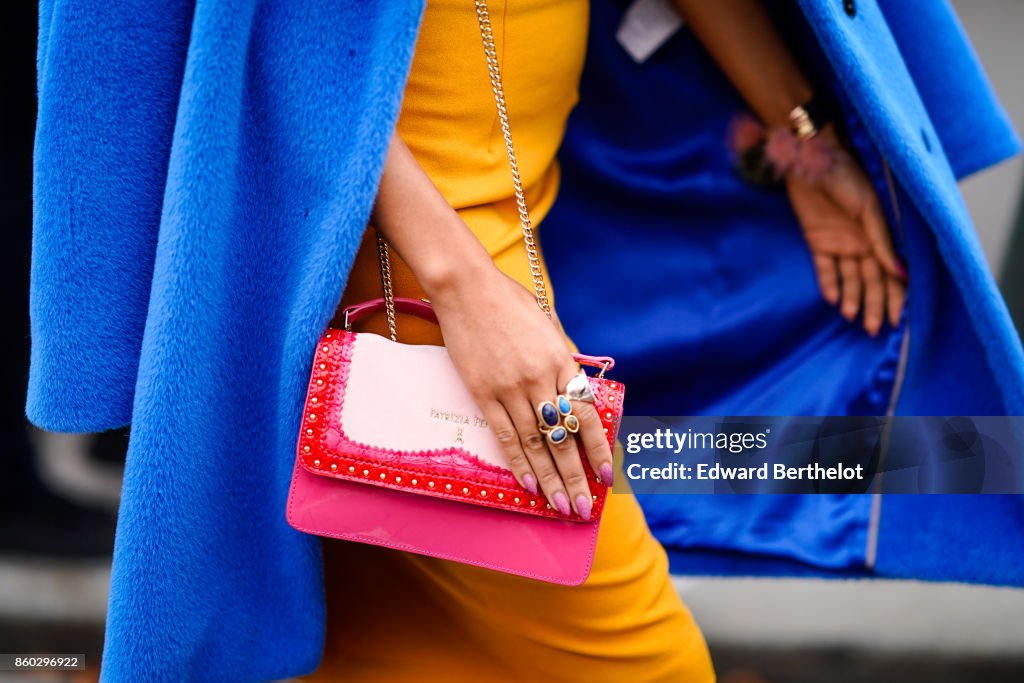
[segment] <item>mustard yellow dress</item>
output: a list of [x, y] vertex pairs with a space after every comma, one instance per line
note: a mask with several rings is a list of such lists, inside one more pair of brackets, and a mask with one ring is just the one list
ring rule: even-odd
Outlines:
[[[602, 518], [592, 574], [581, 587], [559, 586], [447, 561], [354, 543], [323, 539], [328, 618], [325, 652], [320, 668], [304, 681], [412, 683], [479, 681], [622, 683], [714, 681], [714, 673], [703, 637], [670, 583], [665, 552], [652, 537], [633, 495], [620, 492], [610, 496]], [[484, 244], [501, 270], [532, 288], [503, 140], [497, 117], [472, 0], [428, 0], [397, 130], [437, 187]], [[490, 0], [490, 12], [518, 159], [534, 225], [539, 225], [554, 201], [560, 175], [555, 157], [575, 97], [585, 50], [588, 9], [586, 0]], [[373, 231], [369, 230], [349, 279], [342, 304], [380, 296], [381, 288]], [[399, 340], [409, 343], [442, 343], [437, 329], [415, 318], [398, 317]], [[424, 296], [406, 266], [392, 253], [396, 295]], [[380, 316], [364, 329], [385, 332]]]

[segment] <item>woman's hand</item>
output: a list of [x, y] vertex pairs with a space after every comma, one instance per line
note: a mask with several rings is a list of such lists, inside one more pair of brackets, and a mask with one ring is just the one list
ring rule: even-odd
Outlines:
[[554, 400], [578, 371], [562, 330], [538, 308], [535, 296], [499, 270], [478, 239], [438, 191], [398, 135], [393, 136], [374, 208], [373, 223], [412, 271], [433, 304], [450, 357], [489, 422], [519, 483], [533, 494], [543, 491], [552, 507], [568, 517], [573, 507], [582, 518], [591, 517], [592, 500], [575, 440], [581, 440], [592, 468], [610, 485], [612, 476], [612, 455], [595, 408], [589, 403], [573, 401], [573, 411], [580, 423], [579, 432], [558, 444], [549, 444], [538, 428], [537, 405]]
[[579, 420], [581, 429], [558, 444], [550, 444], [538, 429], [537, 405], [554, 399], [579, 371], [561, 329], [541, 311], [533, 294], [488, 262], [473, 269], [461, 269], [442, 284], [425, 285], [436, 313], [450, 357], [493, 430], [513, 472], [524, 488], [536, 494], [539, 487], [553, 508], [569, 517], [570, 505], [583, 519], [591, 517], [592, 499], [575, 440], [580, 438], [592, 469], [609, 485], [612, 477], [612, 455], [597, 412], [591, 403], [573, 401], [573, 413]]
[[[896, 259], [877, 197], [856, 161], [846, 154], [819, 186], [788, 175], [785, 184], [812, 253], [822, 295], [832, 304], [838, 304], [844, 317], [852, 321], [863, 307], [863, 325], [870, 334], [877, 334], [886, 316], [893, 325], [897, 324], [905, 297], [906, 275]], [[789, 125], [790, 111], [812, 98], [813, 88], [776, 26], [763, 0], [673, 0], [693, 34], [701, 43], [767, 128]], [[834, 136], [828, 127], [820, 133], [827, 138]]]
[[[856, 160], [847, 152], [839, 151], [836, 161], [823, 177], [810, 181], [790, 171], [785, 180], [788, 194], [812, 255], [821, 294], [832, 305], [839, 305], [842, 315], [852, 322], [863, 309], [863, 327], [872, 336], [877, 335], [885, 318], [894, 326], [898, 324], [906, 295], [906, 271], [896, 257], [889, 232], [877, 196]], [[839, 149], [838, 143], [833, 138], [829, 141]]]

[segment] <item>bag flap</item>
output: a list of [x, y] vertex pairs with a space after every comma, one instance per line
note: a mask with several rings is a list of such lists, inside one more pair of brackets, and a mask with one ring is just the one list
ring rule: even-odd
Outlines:
[[[566, 519], [550, 507], [543, 495], [534, 496], [521, 487], [507, 466], [495, 436], [460, 379], [444, 347], [400, 344], [374, 334], [332, 329], [326, 331], [317, 346], [298, 443], [298, 457], [303, 468], [314, 474], [534, 515]], [[624, 385], [608, 379], [591, 377], [597, 408], [610, 445], [614, 446], [622, 412]], [[598, 480], [579, 448], [594, 502], [592, 521], [599, 518], [608, 488]], [[588, 522], [573, 514], [573, 521]]]

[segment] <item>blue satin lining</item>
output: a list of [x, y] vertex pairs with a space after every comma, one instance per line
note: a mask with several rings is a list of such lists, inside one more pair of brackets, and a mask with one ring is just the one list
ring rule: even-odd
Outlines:
[[[725, 141], [730, 120], [743, 106], [737, 94], [689, 33], [683, 29], [644, 64], [634, 64], [613, 38], [622, 12], [611, 0], [594, 0], [588, 64], [561, 155], [563, 174], [560, 196], [540, 231], [562, 322], [582, 352], [613, 355], [617, 361], [615, 377], [627, 383], [627, 410], [634, 415], [885, 415], [897, 371], [903, 331], [887, 328], [874, 340], [821, 300], [808, 250], [784, 192], [754, 188], [736, 175]], [[640, 500], [658, 540], [674, 548], [710, 548], [788, 558], [819, 567], [863, 567], [871, 496], [648, 496]], [[862, 129], [851, 120], [853, 142], [872, 154]], [[864, 160], [873, 178], [882, 179], [879, 159]], [[877, 183], [884, 202], [889, 198], [883, 182]]]

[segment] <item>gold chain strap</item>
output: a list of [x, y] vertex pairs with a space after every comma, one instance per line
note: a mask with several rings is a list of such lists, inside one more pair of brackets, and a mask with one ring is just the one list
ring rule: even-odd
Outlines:
[[[487, 0], [475, 0], [476, 12], [494, 98], [509, 161], [520, 222], [538, 306], [550, 319], [552, 314], [545, 281], [539, 258], [533, 229], [523, 189], [511, 134], [501, 75], [490, 20]], [[377, 232], [378, 250], [390, 339], [397, 342], [396, 319], [390, 261], [386, 240]]]
[[513, 144], [501, 77], [486, 0], [475, 0], [477, 15], [495, 101], [511, 170], [516, 199], [525, 246], [528, 256], [538, 306], [551, 318], [551, 311], [544, 278], [539, 259], [532, 224], [528, 211]]
[[397, 341], [397, 335], [395, 305], [392, 280], [391, 266], [387, 242], [378, 231], [376, 234], [379, 260], [385, 303], [389, 335], [392, 341]]

